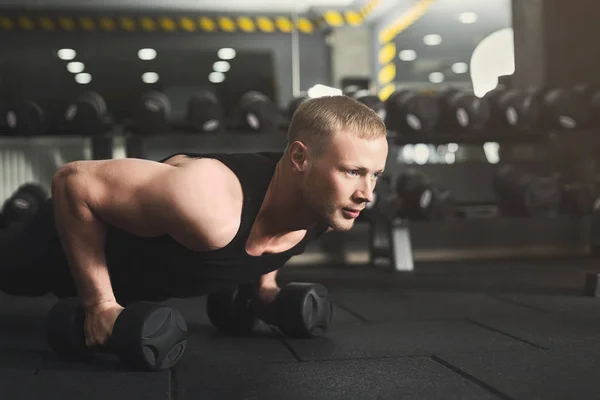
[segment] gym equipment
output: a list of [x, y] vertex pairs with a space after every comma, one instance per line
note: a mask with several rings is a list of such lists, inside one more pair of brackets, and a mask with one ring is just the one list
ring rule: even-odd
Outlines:
[[224, 110], [222, 105], [215, 94], [208, 90], [203, 90], [197, 92], [192, 95], [188, 102], [186, 115], [188, 124], [193, 130], [201, 132], [213, 132], [221, 130], [223, 128], [224, 120]]
[[386, 115], [385, 122], [389, 129], [400, 133], [409, 132], [414, 133], [431, 132], [436, 125], [440, 116], [439, 103], [431, 96], [408, 90], [397, 90], [385, 101]]
[[105, 123], [107, 116], [107, 106], [103, 97], [98, 92], [85, 92], [71, 104], [67, 108], [65, 115], [69, 130], [79, 135], [97, 135], [103, 133], [105, 129]]
[[578, 129], [584, 127], [588, 124], [590, 118], [588, 104], [584, 95], [573, 88], [555, 88], [551, 89], [545, 88], [535, 88], [527, 92], [540, 104], [541, 114], [541, 122], [542, 128], [550, 129], [567, 130]]
[[142, 94], [135, 103], [132, 113], [133, 125], [134, 130], [140, 133], [150, 134], [163, 133], [169, 129], [169, 121], [171, 113], [171, 102], [166, 94], [156, 91], [149, 91]]
[[441, 111], [440, 124], [440, 129], [454, 129], [467, 132], [479, 131], [486, 126], [490, 118], [490, 108], [488, 102], [483, 98], [479, 98], [471, 93], [453, 88], [449, 88], [439, 93], [439, 102]]
[[277, 131], [280, 124], [280, 117], [278, 107], [272, 100], [262, 93], [257, 91], [250, 91], [241, 96], [239, 101], [238, 108], [241, 112], [244, 128], [256, 132], [264, 133]]
[[558, 214], [561, 202], [561, 189], [558, 177], [553, 175], [545, 175], [527, 172], [522, 169], [512, 165], [504, 165], [498, 169], [494, 177], [493, 185], [499, 200], [501, 211], [510, 215], [530, 216], [537, 217], [550, 217]]
[[484, 98], [490, 106], [490, 120], [489, 125], [497, 130], [507, 129], [511, 130], [517, 130], [522, 132], [534, 130], [539, 124], [540, 118], [540, 107], [538, 102], [532, 95], [517, 89], [511, 89], [507, 90], [501, 89], [494, 89], [486, 94]]
[[400, 202], [398, 214], [405, 218], [412, 219], [439, 220], [444, 218], [448, 215], [449, 209], [452, 203], [452, 195], [450, 191], [437, 184], [421, 171], [411, 168], [400, 173], [396, 180], [396, 193]]
[[367, 90], [361, 90], [354, 93], [353, 98], [375, 111], [383, 121], [386, 117], [386, 108], [384, 102], [381, 101], [378, 96], [373, 95]]
[[594, 205], [598, 199], [598, 195], [594, 189], [594, 185], [562, 178], [564, 179], [560, 179], [561, 191], [561, 199], [560, 212], [570, 215], [579, 216], [590, 215], [594, 210]]
[[597, 298], [600, 297], [600, 274], [595, 272], [588, 272], [586, 275], [583, 293], [584, 296]]
[[[289, 283], [280, 290], [273, 304], [274, 325], [280, 329], [283, 333], [291, 337], [304, 338], [317, 337], [322, 335], [326, 332], [333, 313], [333, 306], [326, 289], [323, 285], [311, 283]], [[207, 301], [207, 313], [210, 321], [222, 334], [235, 335], [241, 335], [248, 334], [255, 326], [259, 318], [257, 310], [257, 285], [250, 283], [244, 283], [232, 289], [225, 289], [209, 294]]]
[[44, 109], [37, 103], [33, 101], [23, 101], [17, 103], [9, 108], [4, 117], [6, 124], [12, 133], [14, 134], [26, 136], [36, 136], [46, 134], [48, 127], [48, 117]]
[[3, 218], [5, 227], [9, 228], [25, 222], [31, 219], [40, 209], [43, 203], [48, 197], [45, 189], [40, 185], [33, 183], [27, 183], [20, 186], [4, 203], [2, 209]]
[[78, 298], [67, 298], [54, 305], [47, 315], [45, 322], [46, 339], [52, 350], [61, 355], [70, 358], [86, 358], [96, 353], [116, 354], [120, 361], [129, 367], [140, 370], [155, 371], [168, 369], [174, 366], [184, 354], [187, 344], [188, 331], [186, 322], [178, 311], [164, 304], [141, 302], [132, 303], [125, 307], [116, 319], [112, 334], [108, 341], [105, 345], [95, 349], [88, 348], [85, 343], [84, 326], [85, 313]]

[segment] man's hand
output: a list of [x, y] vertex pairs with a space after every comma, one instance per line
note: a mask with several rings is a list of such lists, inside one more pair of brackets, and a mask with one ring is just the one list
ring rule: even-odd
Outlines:
[[87, 347], [92, 348], [104, 345], [112, 334], [113, 328], [116, 320], [118, 316], [124, 308], [114, 301], [104, 302], [94, 306], [85, 309], [85, 342]]
[[256, 310], [259, 317], [262, 320], [266, 323], [272, 325], [274, 324], [275, 315], [275, 309], [274, 304], [277, 296], [281, 289], [274, 282], [267, 285], [261, 285], [257, 292], [258, 301], [256, 305]]

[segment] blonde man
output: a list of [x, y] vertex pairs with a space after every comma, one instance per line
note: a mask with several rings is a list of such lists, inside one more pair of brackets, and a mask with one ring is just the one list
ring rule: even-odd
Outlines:
[[351, 229], [358, 214], [372, 198], [377, 179], [383, 172], [388, 151], [385, 126], [375, 111], [348, 97], [334, 96], [305, 100], [294, 114], [288, 133], [289, 140], [285, 153], [229, 154], [176, 154], [158, 162], [139, 159], [80, 161], [67, 164], [56, 173], [52, 183], [52, 196], [39, 216], [18, 232], [9, 236], [5, 233], [0, 243], [5, 268], [0, 268], [0, 288], [9, 293], [19, 295], [39, 295], [50, 291], [59, 296], [79, 296], [85, 311], [85, 340], [89, 347], [104, 345], [111, 334], [114, 322], [127, 301], [199, 296], [222, 286], [251, 281], [260, 281], [259, 300], [268, 305], [279, 291], [274, 275], [292, 256], [302, 253], [310, 242], [328, 230], [345, 231]]

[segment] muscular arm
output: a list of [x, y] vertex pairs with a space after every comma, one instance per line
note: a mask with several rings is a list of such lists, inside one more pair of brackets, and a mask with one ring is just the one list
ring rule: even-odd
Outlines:
[[107, 224], [139, 236], [149, 237], [167, 234], [194, 251], [217, 248], [227, 244], [237, 229], [236, 221], [231, 218], [238, 197], [226, 168], [213, 160], [198, 160], [180, 167], [138, 159], [85, 161], [68, 164], [57, 172], [52, 183], [52, 194], [57, 230], [67, 257], [73, 278], [84, 306], [89, 307], [115, 300], [109, 277], [104, 251]]
[[260, 284], [261, 288], [267, 288], [276, 287], [277, 285], [276, 280], [276, 276], [278, 272], [278, 269], [267, 274], [261, 276]]

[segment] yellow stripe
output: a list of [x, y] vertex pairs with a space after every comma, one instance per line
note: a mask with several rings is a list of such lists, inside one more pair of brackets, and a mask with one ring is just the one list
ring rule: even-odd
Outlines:
[[378, 80], [379, 84], [384, 85], [390, 83], [395, 78], [396, 74], [396, 67], [394, 63], [392, 63], [385, 65], [379, 72], [378, 76]]
[[390, 42], [381, 48], [378, 59], [380, 65], [382, 65], [386, 64], [390, 62], [395, 58], [396, 52], [396, 46], [394, 42]]
[[251, 18], [242, 16], [237, 19], [238, 25], [241, 31], [246, 32], [254, 32], [256, 29], [254, 22]]
[[386, 101], [389, 97], [389, 96], [395, 92], [396, 87], [394, 83], [390, 83], [378, 91], [378, 96], [381, 101]]
[[421, 18], [431, 6], [435, 0], [419, 0], [417, 3], [404, 13], [385, 29], [380, 32], [379, 37], [379, 42], [382, 44], [386, 43], [392, 40], [400, 33]]

